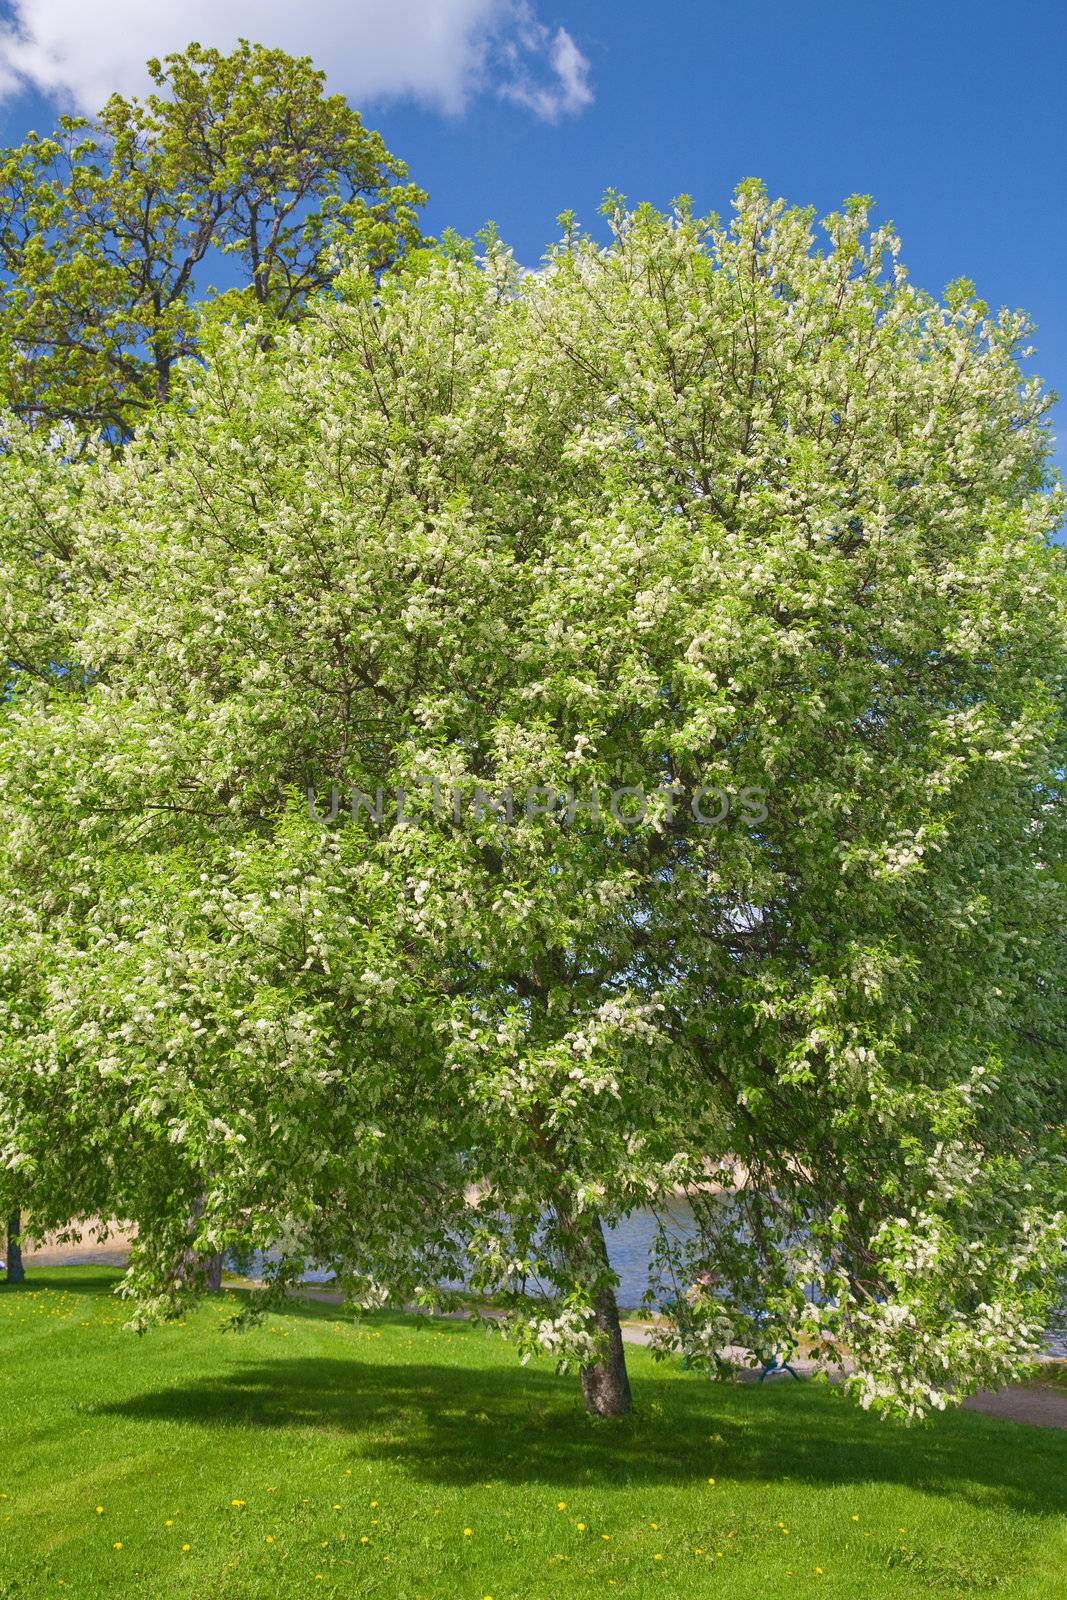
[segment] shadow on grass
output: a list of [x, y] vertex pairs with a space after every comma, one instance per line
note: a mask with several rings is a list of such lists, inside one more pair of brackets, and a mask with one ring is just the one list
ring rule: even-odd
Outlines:
[[1063, 1481], [1067, 1444], [1044, 1430], [1005, 1429], [971, 1416], [940, 1418], [930, 1427], [905, 1431], [856, 1412], [847, 1402], [807, 1387], [713, 1387], [700, 1381], [636, 1382], [637, 1415], [619, 1424], [596, 1423], [579, 1410], [575, 1382], [541, 1370], [424, 1364], [372, 1364], [355, 1357], [316, 1357], [239, 1365], [231, 1374], [188, 1386], [160, 1389], [95, 1409], [100, 1413], [155, 1422], [203, 1423], [204, 1427], [309, 1428], [353, 1435], [361, 1455], [401, 1463], [415, 1480], [459, 1485], [484, 1481], [531, 1483], [691, 1484], [709, 1473], [751, 1482], [791, 1480], [823, 1485], [894, 1481], [929, 1492], [952, 1492], [988, 1504], [991, 1497], [1034, 1515], [1061, 1515], [1067, 1508]]
[[[232, 1365], [221, 1371], [90, 1408], [98, 1415], [217, 1428], [318, 1430], [349, 1437], [360, 1456], [402, 1464], [416, 1482], [463, 1485], [481, 1482], [664, 1485], [697, 1483], [710, 1474], [750, 1483], [791, 1481], [820, 1485], [894, 1483], [987, 1505], [994, 1502], [1031, 1515], [1060, 1517], [1067, 1511], [1067, 1433], [1002, 1423], [968, 1412], [936, 1417], [926, 1426], [910, 1429], [880, 1422], [820, 1385], [722, 1386], [669, 1369], [651, 1378], [639, 1371], [635, 1381], [636, 1415], [620, 1423], [601, 1424], [582, 1412], [576, 1377], [558, 1377], [544, 1367], [486, 1364], [483, 1336], [461, 1322], [422, 1322], [401, 1314], [377, 1313], [363, 1320], [365, 1329], [395, 1328], [426, 1339], [425, 1360], [399, 1363], [384, 1346], [381, 1361], [368, 1360], [365, 1351], [248, 1362], [235, 1335]], [[32, 1289], [96, 1295], [105, 1300], [119, 1275], [112, 1268], [36, 1272], [17, 1293]], [[319, 1301], [291, 1300], [285, 1318], [336, 1322], [340, 1308]], [[439, 1348], [433, 1330], [452, 1335], [447, 1349]], [[467, 1365], [462, 1347], [469, 1339], [471, 1358]]]
[[35, 1267], [31, 1261], [25, 1268], [26, 1277], [21, 1284], [11, 1284], [5, 1276], [0, 1276], [0, 1295], [6, 1293], [19, 1294], [48, 1291], [56, 1293], [83, 1294], [105, 1297], [123, 1275], [122, 1269], [112, 1265], [82, 1264], [76, 1267], [53, 1266]]

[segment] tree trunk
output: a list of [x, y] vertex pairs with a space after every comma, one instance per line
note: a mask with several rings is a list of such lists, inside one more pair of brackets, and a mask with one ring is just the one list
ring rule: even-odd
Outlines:
[[596, 1298], [596, 1324], [605, 1340], [604, 1352], [599, 1362], [582, 1369], [581, 1380], [586, 1409], [593, 1414], [604, 1417], [622, 1417], [632, 1411], [632, 1398], [626, 1366], [624, 1347], [614, 1291], [609, 1288], [599, 1292]]
[[16, 1212], [8, 1219], [7, 1232], [6, 1276], [8, 1284], [22, 1284], [25, 1280], [25, 1275], [20, 1244], [21, 1224], [20, 1214]]
[[[199, 1256], [191, 1247], [187, 1252], [182, 1266], [179, 1270], [181, 1277], [188, 1281], [199, 1279], [204, 1292], [221, 1292], [224, 1257], [224, 1253], [215, 1253]], [[190, 1230], [194, 1228], [203, 1211], [203, 1200], [201, 1196], [194, 1203], [192, 1215], [190, 1219]]]
[[[595, 1323], [601, 1338], [601, 1353], [597, 1361], [581, 1369], [581, 1383], [586, 1409], [592, 1414], [607, 1418], [619, 1418], [632, 1411], [632, 1398], [626, 1366], [625, 1353], [615, 1293], [611, 1285], [603, 1284], [596, 1292], [594, 1299]], [[567, 1254], [579, 1280], [590, 1275], [599, 1278], [610, 1270], [602, 1226], [597, 1216], [587, 1225], [584, 1236], [572, 1235], [574, 1242]]]
[[157, 404], [163, 405], [168, 401], [170, 392], [171, 367], [174, 359], [172, 353], [157, 341], [153, 345], [153, 360], [155, 371], [155, 387]]

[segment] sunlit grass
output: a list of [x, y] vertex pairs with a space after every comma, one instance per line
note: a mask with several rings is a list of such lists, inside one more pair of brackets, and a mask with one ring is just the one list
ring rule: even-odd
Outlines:
[[391, 1596], [399, 1600], [544, 1600], [580, 1596], [840, 1597], [961, 1596], [1062, 1597], [1067, 1566], [1067, 1435], [960, 1413], [908, 1432], [863, 1416], [821, 1386], [789, 1382], [723, 1388], [630, 1351], [638, 1414], [624, 1425], [595, 1423], [580, 1410], [576, 1380], [517, 1365], [509, 1349], [462, 1324], [377, 1315], [354, 1327], [326, 1305], [301, 1303], [248, 1334], [222, 1333], [219, 1303], [142, 1339], [123, 1331], [124, 1308], [107, 1293], [116, 1275], [101, 1268], [35, 1273], [24, 1290], [0, 1289], [0, 1360], [4, 1377], [0, 1439], [0, 1596], [185, 1597]]

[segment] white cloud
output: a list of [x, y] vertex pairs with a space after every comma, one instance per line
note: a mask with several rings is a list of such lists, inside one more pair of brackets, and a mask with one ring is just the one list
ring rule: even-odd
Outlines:
[[[503, 96], [531, 110], [544, 120], [555, 121], [562, 115], [576, 113], [592, 102], [593, 96], [588, 80], [589, 64], [566, 29], [559, 26], [554, 34], [537, 19], [529, 5], [523, 4], [515, 9], [514, 36], [505, 41], [504, 54], [509, 64], [509, 74], [498, 90]], [[532, 63], [547, 60], [551, 70], [551, 79], [532, 69]]]
[[146, 88], [145, 59], [183, 48], [190, 40], [227, 49], [241, 36], [312, 58], [327, 71], [331, 86], [346, 93], [356, 105], [406, 97], [453, 115], [480, 93], [495, 93], [550, 121], [581, 110], [593, 98], [588, 82], [589, 64], [565, 28], [550, 29], [538, 19], [528, 0], [95, 0], [13, 0], [11, 22], [0, 28], [0, 97], [29, 87], [84, 110], [95, 111], [114, 89], [133, 94]]

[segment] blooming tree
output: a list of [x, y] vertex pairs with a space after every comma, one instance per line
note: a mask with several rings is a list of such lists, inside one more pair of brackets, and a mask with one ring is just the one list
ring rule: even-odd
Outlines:
[[[207, 362], [183, 370], [174, 403], [118, 462], [80, 465], [76, 495], [50, 442], [7, 429], [8, 637], [48, 637], [59, 615], [79, 668], [61, 695], [21, 673], [3, 711], [0, 1144], [10, 1184], [37, 1221], [121, 1215], [140, 1232], [125, 1287], [146, 1320], [189, 1298], [188, 1250], [271, 1249], [276, 1294], [311, 1261], [332, 1264], [354, 1301], [444, 1303], [463, 1276], [521, 1348], [577, 1365], [591, 1410], [624, 1412], [630, 1399], [603, 1226], [642, 1206], [665, 1214], [650, 1266], [669, 1315], [660, 1342], [712, 1363], [802, 1337], [829, 1363], [847, 1351], [862, 1402], [912, 1414], [1024, 1368], [1062, 1281], [1064, 589], [1040, 385], [1022, 374], [1026, 321], [989, 312], [964, 283], [938, 301], [909, 284], [893, 237], [855, 200], [823, 225], [743, 184], [728, 223], [607, 203], [608, 246], [567, 228], [539, 273], [522, 273], [497, 239], [413, 252], [376, 286], [358, 259], [300, 325], [265, 343], [253, 328], [218, 331]], [[697, 1227], [680, 1241], [665, 1220], [678, 1189], [690, 1193]]]

